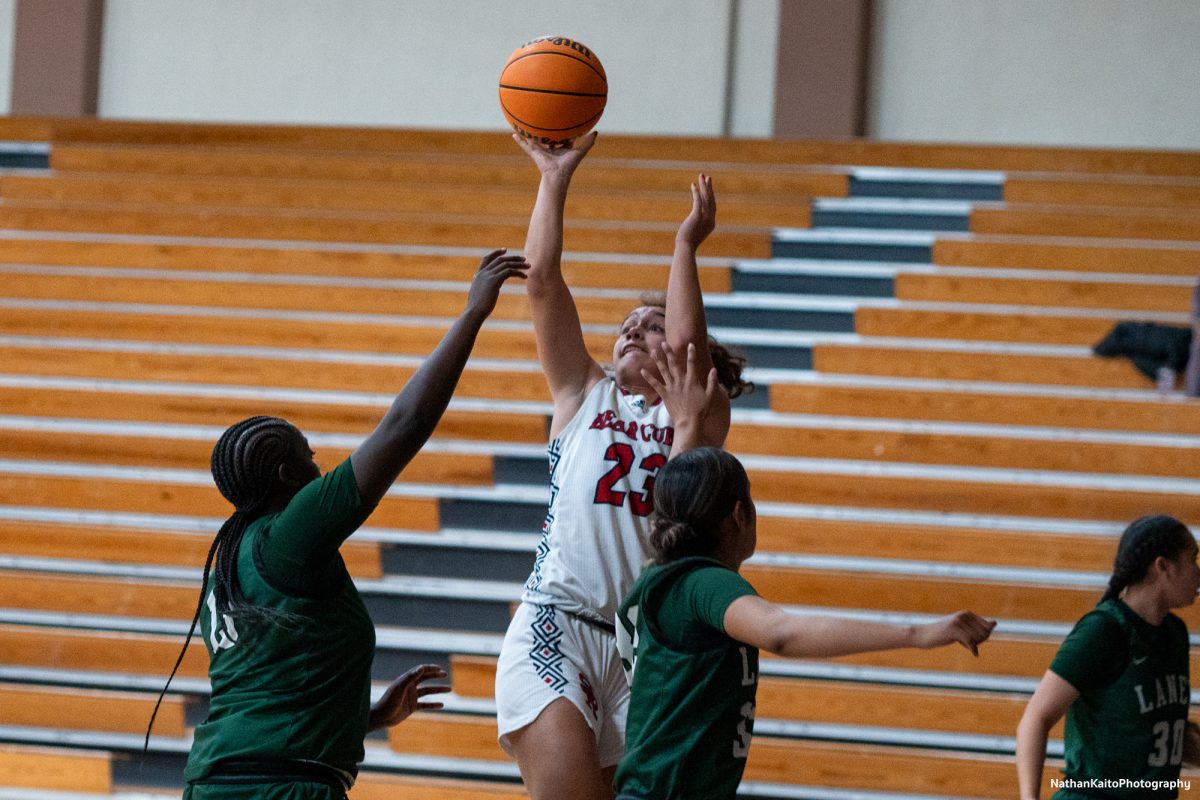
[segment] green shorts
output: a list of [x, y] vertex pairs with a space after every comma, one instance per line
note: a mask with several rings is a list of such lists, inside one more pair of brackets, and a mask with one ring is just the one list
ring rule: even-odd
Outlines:
[[344, 794], [321, 782], [289, 782], [285, 783], [230, 785], [202, 784], [198, 785], [188, 784], [183, 794], [183, 800], [343, 800]]

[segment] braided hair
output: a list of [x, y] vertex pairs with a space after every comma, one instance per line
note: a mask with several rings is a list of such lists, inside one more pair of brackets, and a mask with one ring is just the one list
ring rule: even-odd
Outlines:
[[[754, 392], [755, 384], [742, 378], [747, 361], [743, 355], [721, 344], [713, 337], [709, 335], [707, 344], [713, 364], [717, 371], [717, 381], [724, 388], [731, 399]], [[640, 305], [665, 309], [667, 304], [665, 294], [658, 292], [648, 292], [640, 296]]]
[[717, 448], [703, 447], [689, 450], [671, 459], [657, 474], [654, 490], [654, 516], [649, 537], [655, 563], [663, 564], [689, 556], [712, 556], [721, 545], [721, 524], [732, 514], [737, 503], [749, 500], [749, 482], [742, 464], [728, 452]]
[[236, 562], [242, 539], [250, 523], [263, 514], [280, 485], [279, 467], [291, 457], [297, 442], [303, 438], [299, 430], [289, 422], [276, 417], [256, 416], [237, 423], [225, 430], [214, 446], [211, 458], [211, 471], [218, 490], [234, 507], [234, 512], [222, 525], [214, 539], [206, 557], [197, 606], [182, 648], [153, 711], [147, 730], [144, 749], [148, 749], [149, 736], [160, 705], [181, 664], [194, 633], [205, 601], [205, 594], [210, 573], [214, 574], [214, 596], [217, 612], [233, 617], [254, 617], [278, 621], [283, 617], [278, 612], [251, 604], [245, 597], [236, 578]]
[[1119, 597], [1126, 587], [1136, 584], [1146, 577], [1148, 571], [1158, 557], [1173, 559], [1190, 546], [1194, 540], [1190, 531], [1183, 523], [1172, 517], [1164, 515], [1154, 515], [1140, 518], [1129, 525], [1121, 536], [1110, 580], [1101, 602]]

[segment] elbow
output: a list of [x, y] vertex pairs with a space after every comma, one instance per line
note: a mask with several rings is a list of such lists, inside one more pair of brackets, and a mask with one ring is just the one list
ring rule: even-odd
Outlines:
[[799, 629], [796, 619], [784, 613], [776, 614], [776, 619], [767, 626], [766, 630], [762, 635], [761, 648], [781, 657], [804, 657], [806, 653], [805, 643], [807, 639]]
[[773, 654], [778, 656], [796, 658], [805, 656], [802, 648], [799, 643], [784, 635], [774, 634], [764, 643], [764, 649]]

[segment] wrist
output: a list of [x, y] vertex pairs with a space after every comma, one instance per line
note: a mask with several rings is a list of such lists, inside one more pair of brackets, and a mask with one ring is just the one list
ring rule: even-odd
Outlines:
[[702, 422], [702, 417], [699, 415], [693, 416], [685, 415], [677, 417], [672, 415], [671, 423], [677, 437], [681, 435], [694, 433], [700, 429]]
[[460, 316], [459, 319], [460, 324], [465, 325], [477, 333], [490, 314], [489, 310], [477, 308], [469, 303]]
[[565, 193], [568, 188], [573, 176], [573, 171], [552, 170], [541, 173], [541, 182], [545, 188], [554, 191]]
[[924, 626], [913, 624], [904, 627], [903, 636], [904, 646], [909, 647], [921, 648], [923, 645], [921, 634]]

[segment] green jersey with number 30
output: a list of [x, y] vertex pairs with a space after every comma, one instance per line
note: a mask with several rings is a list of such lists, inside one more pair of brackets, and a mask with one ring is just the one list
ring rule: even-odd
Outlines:
[[755, 594], [753, 587], [734, 571], [709, 558], [689, 558], [645, 569], [618, 611], [617, 639], [623, 665], [632, 685], [626, 733], [626, 752], [616, 771], [615, 784], [621, 797], [648, 798], [733, 798], [743, 772], [753, 727], [758, 670], [758, 649], [733, 640], [723, 631], [724, 611], [739, 597]]
[[375, 641], [373, 624], [337, 550], [342, 541], [360, 526], [372, 509], [362, 502], [349, 460], [302, 488], [282, 512], [252, 520], [239, 548], [236, 570], [241, 589], [250, 603], [274, 611], [276, 619], [232, 618], [217, 613], [210, 579], [201, 618], [201, 633], [209, 651], [212, 695], [207, 719], [197, 727], [184, 778], [191, 781], [205, 776], [218, 760], [233, 758], [316, 760], [354, 775], [362, 756], [370, 706], [370, 673]]
[[1190, 693], [1188, 630], [1182, 620], [1170, 613], [1158, 627], [1147, 623], [1120, 600], [1104, 601], [1079, 621], [1064, 642], [1049, 668], [1081, 692], [1068, 711], [1065, 728], [1066, 787], [1053, 796], [1061, 800], [1083, 797], [1148, 798], [1176, 797], [1176, 789], [1151, 786], [1156, 782], [1173, 782], [1179, 778]]

